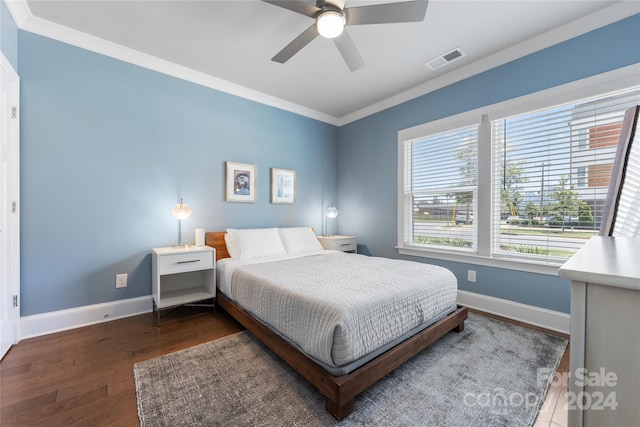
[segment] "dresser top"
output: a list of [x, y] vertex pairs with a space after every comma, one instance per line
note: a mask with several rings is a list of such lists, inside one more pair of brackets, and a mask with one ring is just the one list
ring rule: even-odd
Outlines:
[[640, 290], [640, 237], [603, 237], [599, 236], [592, 238], [559, 269], [559, 276], [567, 279], [609, 286]]

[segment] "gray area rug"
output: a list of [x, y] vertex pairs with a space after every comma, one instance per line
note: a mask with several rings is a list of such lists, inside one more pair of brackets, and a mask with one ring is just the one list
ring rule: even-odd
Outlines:
[[354, 412], [339, 423], [324, 410], [325, 401], [323, 396], [246, 331], [174, 353], [136, 364], [134, 370], [140, 422], [142, 426], [466, 426], [532, 426], [545, 397], [548, 385], [567, 344], [566, 340], [471, 313], [462, 333], [451, 332], [371, 387], [356, 398]]

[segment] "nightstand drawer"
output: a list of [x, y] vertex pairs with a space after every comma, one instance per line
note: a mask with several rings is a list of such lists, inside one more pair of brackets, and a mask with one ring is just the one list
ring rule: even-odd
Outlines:
[[159, 260], [159, 274], [168, 274], [212, 268], [214, 265], [213, 256], [213, 252], [196, 252], [192, 253], [176, 254], [161, 256]]
[[357, 248], [357, 238], [350, 236], [322, 236], [318, 238], [324, 249], [331, 250], [335, 250], [347, 252], [356, 252]]
[[342, 240], [338, 240], [334, 241], [333, 247], [332, 249], [343, 251], [354, 251], [357, 249], [357, 245], [355, 239], [346, 239]]

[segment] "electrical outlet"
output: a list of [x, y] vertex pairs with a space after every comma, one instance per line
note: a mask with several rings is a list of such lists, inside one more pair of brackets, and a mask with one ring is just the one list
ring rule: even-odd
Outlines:
[[116, 288], [122, 288], [127, 287], [127, 274], [117, 274], [116, 277]]
[[468, 281], [471, 282], [475, 283], [476, 281], [476, 271], [474, 270], [468, 270]]

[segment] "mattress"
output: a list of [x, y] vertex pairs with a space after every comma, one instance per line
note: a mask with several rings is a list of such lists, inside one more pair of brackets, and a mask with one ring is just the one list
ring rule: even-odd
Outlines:
[[351, 371], [389, 348], [444, 317], [456, 308], [457, 280], [448, 269], [428, 264], [330, 251], [319, 251], [301, 256], [290, 256], [262, 259], [258, 262], [246, 261], [220, 260], [218, 264], [220, 291], [334, 375], [342, 375]]

